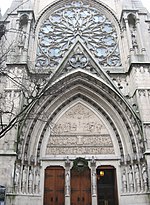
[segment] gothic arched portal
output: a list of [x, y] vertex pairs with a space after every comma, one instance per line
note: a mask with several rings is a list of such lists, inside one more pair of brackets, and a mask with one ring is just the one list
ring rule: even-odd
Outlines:
[[[47, 187], [47, 183], [52, 183], [44, 180], [44, 172], [46, 180], [47, 172], [55, 178], [58, 170], [62, 167], [63, 173], [64, 201], [65, 205], [72, 203], [86, 202], [93, 205], [101, 205], [99, 191], [98, 170], [106, 171], [106, 174], [111, 175], [110, 180], [114, 182], [108, 185], [115, 187], [115, 192], [110, 203], [119, 204], [121, 194], [142, 192], [147, 191], [146, 164], [143, 155], [144, 150], [141, 126], [139, 118], [108, 74], [110, 70], [118, 69], [121, 72], [121, 58], [119, 40], [120, 29], [118, 21], [112, 12], [103, 5], [97, 2], [92, 0], [90, 5], [85, 1], [70, 1], [68, 0], [64, 6], [61, 0], [47, 8], [41, 15], [37, 23], [35, 28], [37, 44], [35, 51], [35, 71], [37, 76], [42, 73], [45, 78], [46, 84], [42, 91], [41, 97], [34, 102], [26, 115], [24, 120], [19, 130], [18, 157], [16, 164], [16, 168], [20, 174], [17, 191], [23, 190], [27, 193], [40, 194], [44, 197], [44, 205], [48, 205], [46, 193]], [[83, 176], [78, 173], [78, 178], [73, 170], [74, 162], [79, 158], [88, 163], [87, 173], [85, 175], [89, 179], [88, 183]], [[83, 186], [81, 178], [86, 181], [91, 192], [85, 196], [81, 194]], [[23, 187], [24, 180], [24, 176], [32, 176], [31, 189]], [[53, 184], [54, 195], [48, 198], [52, 203], [59, 201], [56, 195], [56, 180]], [[75, 179], [76, 177], [80, 185], [78, 192], [79, 196], [75, 195], [73, 191], [78, 184]], [[110, 196], [105, 195], [102, 203], [108, 201], [106, 198]], [[85, 165], [81, 163], [77, 165]]]

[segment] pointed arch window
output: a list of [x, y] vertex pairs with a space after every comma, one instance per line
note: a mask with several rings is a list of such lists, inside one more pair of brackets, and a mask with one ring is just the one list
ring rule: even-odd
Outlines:
[[104, 13], [102, 10], [99, 10], [87, 4], [80, 1], [71, 1], [71, 2], [58, 9], [51, 14], [47, 15], [46, 19], [42, 23], [39, 31], [38, 38], [38, 45], [36, 59], [36, 67], [39, 68], [43, 67], [47, 68], [48, 67], [52, 68], [56, 67], [69, 49], [76, 41], [79, 38], [87, 48], [93, 55], [98, 61], [99, 64], [103, 66], [120, 66], [121, 64], [120, 55], [118, 45], [118, 41], [116, 29], [114, 25]]

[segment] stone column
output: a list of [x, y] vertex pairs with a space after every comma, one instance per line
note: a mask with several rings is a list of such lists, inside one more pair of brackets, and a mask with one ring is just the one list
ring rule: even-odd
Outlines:
[[97, 182], [96, 167], [96, 163], [94, 159], [94, 157], [92, 157], [91, 168], [91, 176], [92, 190], [92, 204], [97, 205]]
[[[20, 23], [19, 19], [19, 17], [16, 21], [16, 31], [19, 31], [19, 21]], [[18, 32], [15, 32], [15, 40], [17, 43], [18, 39], [19, 35], [18, 37]], [[19, 16], [20, 18], [20, 15]]]
[[140, 23], [139, 18], [137, 13], [136, 16], [136, 22], [137, 30], [139, 38], [140, 44], [140, 48], [142, 53], [145, 54], [146, 49], [144, 48], [143, 39], [141, 32]]
[[[148, 173], [147, 178], [148, 189], [146, 190], [150, 191], [150, 152], [148, 152], [145, 156], [145, 157], [147, 161], [147, 175]], [[142, 176], [143, 174], [143, 167], [142, 169]]]
[[31, 24], [32, 19], [32, 15], [29, 16], [27, 27], [26, 30], [26, 36], [24, 46], [24, 51], [28, 51], [29, 41], [30, 34], [29, 36], [30, 32]]
[[130, 53], [131, 53], [132, 56], [134, 51], [133, 49], [131, 36], [131, 32], [129, 27], [128, 20], [127, 16], [126, 15], [124, 19], [127, 33], [128, 44]]
[[127, 180], [126, 171], [124, 167], [122, 175], [122, 189], [125, 194], [127, 191]]
[[32, 17], [32, 15], [30, 14], [27, 25], [26, 29], [24, 33], [24, 44], [23, 55], [23, 59], [22, 60], [26, 62], [27, 60], [28, 50], [29, 44], [30, 34], [29, 36], [30, 32]]
[[65, 172], [65, 205], [70, 205], [70, 162], [68, 156], [67, 159], [65, 163], [65, 169], [66, 167]]

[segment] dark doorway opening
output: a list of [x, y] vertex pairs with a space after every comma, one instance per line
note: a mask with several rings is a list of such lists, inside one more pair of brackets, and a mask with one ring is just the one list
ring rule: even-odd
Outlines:
[[117, 188], [116, 173], [116, 169], [114, 167], [110, 166], [101, 166], [97, 168], [97, 191], [98, 205], [118, 205], [118, 197]]

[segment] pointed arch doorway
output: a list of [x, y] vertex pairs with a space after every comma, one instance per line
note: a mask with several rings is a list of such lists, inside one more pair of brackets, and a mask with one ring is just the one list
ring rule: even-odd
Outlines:
[[91, 202], [91, 172], [89, 168], [88, 168], [81, 172], [79, 172], [73, 169], [71, 171], [71, 205], [89, 205], [93, 204]]
[[97, 198], [98, 202], [97, 205], [118, 205], [118, 199], [117, 186], [116, 173], [116, 169], [114, 167], [110, 166], [101, 166], [96, 169], [97, 176]]

